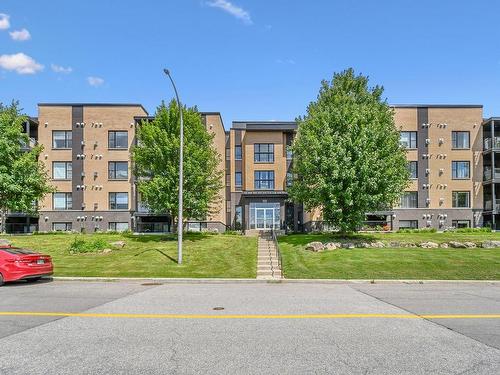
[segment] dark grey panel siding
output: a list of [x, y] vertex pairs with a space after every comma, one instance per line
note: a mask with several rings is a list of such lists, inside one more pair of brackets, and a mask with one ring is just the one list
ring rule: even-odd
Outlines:
[[84, 190], [76, 187], [84, 184], [84, 180], [82, 177], [82, 173], [84, 170], [84, 158], [77, 156], [85, 153], [84, 146], [82, 146], [82, 142], [84, 139], [84, 129], [81, 125], [77, 127], [76, 124], [83, 122], [83, 106], [72, 106], [72, 140], [73, 144], [72, 151], [72, 189], [73, 209], [78, 210], [82, 209], [82, 205], [84, 201]]
[[427, 200], [429, 197], [429, 189], [423, 189], [423, 185], [429, 183], [429, 176], [426, 175], [426, 171], [429, 167], [429, 159], [423, 157], [424, 154], [428, 154], [428, 147], [426, 144], [426, 140], [429, 136], [428, 127], [422, 127], [422, 123], [428, 123], [428, 108], [417, 108], [417, 124], [418, 128], [417, 133], [418, 161], [418, 207], [423, 208], [427, 207]]

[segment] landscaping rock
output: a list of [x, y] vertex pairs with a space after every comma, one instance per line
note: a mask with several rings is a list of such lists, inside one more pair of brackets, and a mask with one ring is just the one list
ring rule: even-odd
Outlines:
[[332, 242], [329, 242], [325, 244], [324, 247], [325, 250], [333, 250], [337, 249], [337, 248], [336, 244]]
[[0, 239], [0, 247], [4, 246], [2, 247], [10, 246], [11, 244], [11, 242], [9, 240], [5, 239]]
[[464, 245], [468, 248], [475, 248], [477, 247], [476, 243], [472, 242], [464, 242]]
[[389, 243], [389, 247], [398, 248], [402, 247], [401, 242], [397, 241], [390, 241]]
[[440, 245], [434, 242], [428, 241], [426, 242], [420, 243], [420, 247], [423, 248], [438, 248], [439, 246]]
[[355, 248], [355, 244], [353, 243], [346, 243], [342, 244], [343, 249], [344, 248], [351, 249]]
[[305, 249], [311, 251], [315, 252], [319, 252], [324, 250], [324, 246], [323, 243], [319, 242], [311, 242], [307, 244]]
[[379, 241], [375, 242], [372, 242], [370, 245], [370, 247], [375, 248], [384, 248], [385, 246], [385, 244], [383, 242]]
[[450, 241], [449, 244], [450, 247], [455, 248], [465, 248], [468, 247], [464, 244], [460, 242], [456, 241]]
[[500, 247], [500, 241], [488, 240], [486, 240], [482, 242], [481, 246], [484, 248], [496, 248]]
[[371, 244], [370, 243], [362, 242], [363, 243], [359, 243], [358, 246], [360, 248], [371, 248]]
[[103, 249], [101, 253], [104, 254], [108, 254], [112, 252], [112, 249], [106, 248], [107, 249]]
[[439, 246], [442, 248], [448, 248], [449, 247], [448, 243], [443, 243]]
[[126, 242], [124, 241], [114, 241], [116, 242], [111, 242], [110, 245], [111, 245], [118, 248], [123, 248], [126, 244]]

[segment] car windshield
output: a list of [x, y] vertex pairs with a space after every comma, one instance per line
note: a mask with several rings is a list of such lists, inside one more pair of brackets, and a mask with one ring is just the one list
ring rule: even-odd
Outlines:
[[26, 255], [37, 254], [34, 252], [26, 249], [16, 248], [0, 248], [0, 251], [4, 251], [11, 254], [16, 255]]

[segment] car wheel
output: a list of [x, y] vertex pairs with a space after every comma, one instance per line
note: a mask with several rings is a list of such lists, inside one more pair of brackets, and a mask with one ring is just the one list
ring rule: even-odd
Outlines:
[[0, 285], [1, 287], [4, 283], [3, 275], [0, 273]]
[[39, 281], [41, 278], [42, 277], [37, 277], [33, 278], [30, 278], [26, 280], [28, 283], [31, 283]]

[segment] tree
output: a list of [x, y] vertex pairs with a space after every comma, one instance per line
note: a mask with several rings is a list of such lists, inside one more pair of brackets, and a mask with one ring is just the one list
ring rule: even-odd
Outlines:
[[5, 234], [6, 226], [6, 215], [9, 210], [35, 214], [38, 208], [34, 203], [42, 199], [44, 195], [52, 191], [47, 172], [43, 164], [38, 158], [42, 150], [42, 146], [36, 146], [29, 150], [25, 150], [22, 145], [29, 145], [29, 136], [23, 132], [23, 125], [27, 120], [27, 116], [21, 115], [17, 102], [13, 102], [9, 107], [0, 103], [0, 213], [1, 219], [0, 232]]
[[[180, 131], [180, 122], [178, 106], [174, 99], [167, 107], [163, 102], [158, 108], [155, 117], [152, 121], [143, 121], [137, 129], [137, 145], [133, 150], [134, 168], [138, 183], [138, 190], [144, 203], [155, 213], [167, 213], [176, 221], [178, 210], [178, 195]], [[223, 171], [218, 169], [221, 156], [217, 152], [213, 144], [213, 136], [206, 129], [202, 122], [201, 114], [196, 109], [183, 107], [184, 125], [184, 182], [183, 201], [184, 217], [202, 220], [213, 210], [217, 202], [222, 184]]]
[[293, 171], [296, 177], [290, 191], [291, 199], [302, 202], [307, 210], [320, 209], [326, 223], [337, 228], [342, 232], [354, 231], [362, 224], [366, 212], [386, 209], [396, 203], [409, 180], [405, 150], [399, 145], [399, 134], [394, 124], [393, 111], [382, 97], [383, 88], [379, 86], [368, 87], [368, 77], [356, 75], [352, 68], [335, 74], [331, 82], [323, 81], [317, 100], [309, 105], [305, 116], [297, 119], [298, 125], [298, 134], [292, 146], [294, 157]]

